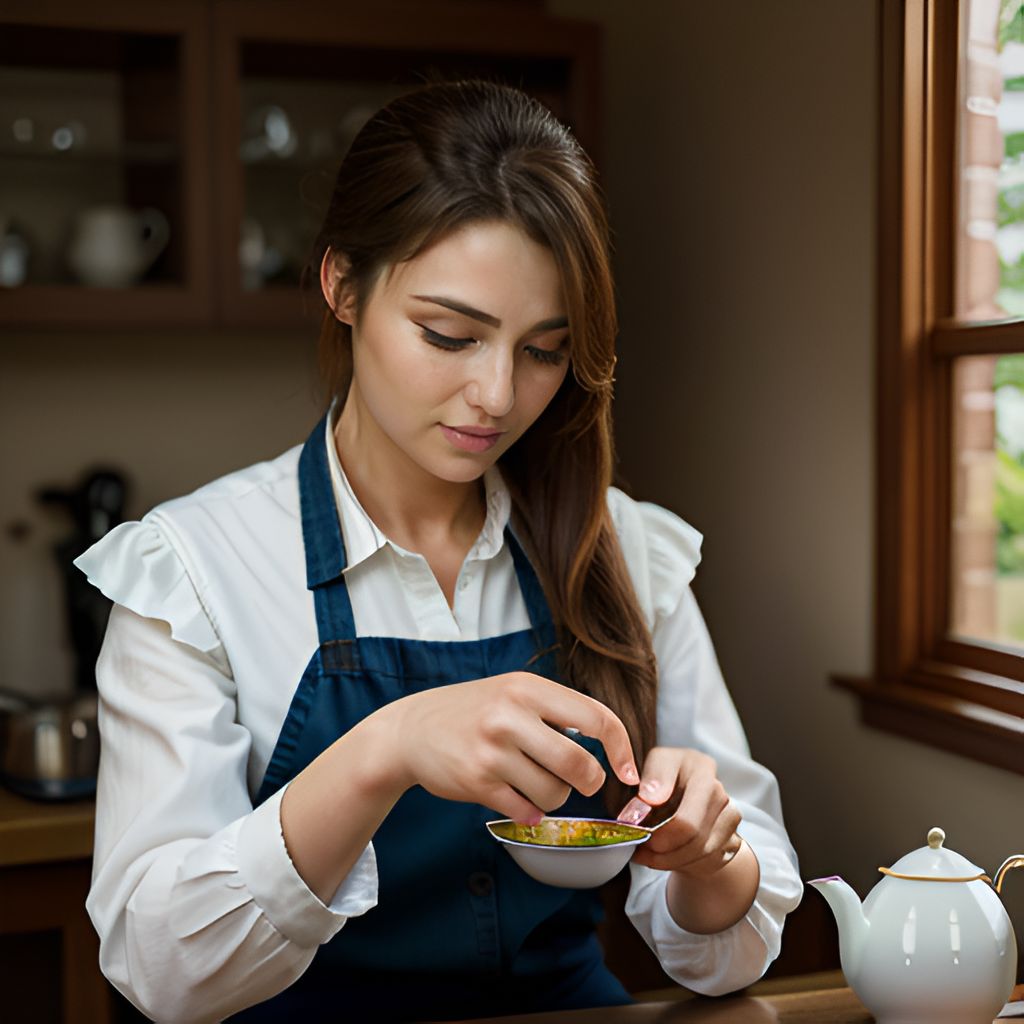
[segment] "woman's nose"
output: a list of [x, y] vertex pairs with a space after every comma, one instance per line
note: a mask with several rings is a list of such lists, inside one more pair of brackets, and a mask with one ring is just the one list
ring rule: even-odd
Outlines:
[[496, 352], [480, 360], [467, 387], [467, 398], [470, 403], [479, 407], [491, 418], [500, 418], [511, 412], [515, 399], [514, 372], [514, 360], [509, 353]]

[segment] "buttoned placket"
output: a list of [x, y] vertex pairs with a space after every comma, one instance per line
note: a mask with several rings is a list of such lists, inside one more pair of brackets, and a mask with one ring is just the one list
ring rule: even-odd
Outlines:
[[488, 519], [484, 529], [467, 555], [456, 579], [453, 602], [451, 607], [424, 555], [404, 549], [390, 541], [385, 541], [402, 580], [410, 589], [410, 608], [421, 636], [442, 639], [458, 639], [479, 634], [479, 627], [483, 581], [486, 569], [483, 563], [496, 557], [501, 549], [501, 544], [496, 544], [491, 534], [496, 522], [493, 506], [500, 499], [492, 494], [489, 499]]
[[492, 490], [487, 496], [487, 510], [484, 527], [465, 559], [456, 581], [452, 612], [464, 635], [478, 636], [483, 594], [483, 583], [488, 568], [486, 563], [496, 558], [501, 550], [504, 525], [500, 507], [501, 497]]
[[498, 555], [489, 560], [474, 560], [465, 564], [455, 590], [453, 610], [465, 636], [479, 636], [484, 607], [483, 601], [485, 583], [489, 574], [495, 571], [494, 563]]
[[389, 544], [391, 556], [395, 562], [398, 573], [409, 596], [409, 606], [421, 637], [444, 640], [456, 640], [461, 638], [459, 625], [429, 564], [424, 556], [418, 553], [406, 551]]

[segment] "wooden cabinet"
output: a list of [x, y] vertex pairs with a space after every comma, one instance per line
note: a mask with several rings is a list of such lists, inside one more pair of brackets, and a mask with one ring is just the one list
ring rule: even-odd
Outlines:
[[[0, 324], [94, 327], [119, 325], [298, 326], [315, 302], [300, 293], [299, 282], [344, 149], [366, 118], [390, 98], [426, 80], [477, 75], [515, 84], [543, 99], [598, 159], [600, 31], [592, 24], [549, 16], [528, 0], [395, 0], [370, 4], [267, 0], [180, 0], [142, 4], [116, 0], [94, 4], [6, 0], [0, 23]], [[121, 248], [110, 272], [102, 267], [104, 248]]]
[[91, 801], [51, 804], [28, 801], [0, 787], [0, 990], [5, 1020], [66, 1024], [103, 1024], [111, 1019], [117, 1000], [98, 968], [98, 940], [84, 908], [89, 885], [94, 808]]

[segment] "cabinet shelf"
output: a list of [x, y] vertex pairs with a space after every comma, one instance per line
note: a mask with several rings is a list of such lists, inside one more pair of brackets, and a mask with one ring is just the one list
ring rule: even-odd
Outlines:
[[177, 147], [169, 145], [154, 144], [148, 145], [127, 146], [119, 150], [83, 150], [76, 152], [54, 150], [50, 151], [0, 150], [0, 175], [2, 175], [2, 164], [9, 162], [15, 165], [37, 164], [47, 167], [62, 167], [72, 172], [84, 165], [97, 164], [107, 164], [117, 166], [128, 164], [147, 165], [172, 165], [180, 162], [181, 154]]
[[182, 295], [189, 291], [188, 285], [144, 283], [126, 288], [103, 288], [74, 284], [26, 284], [19, 287], [0, 289], [0, 323], [12, 323], [30, 327], [65, 327], [86, 330], [99, 327], [113, 327], [175, 325], [207, 325], [210, 321], [206, 309], [196, 309], [191, 316], [182, 307]]

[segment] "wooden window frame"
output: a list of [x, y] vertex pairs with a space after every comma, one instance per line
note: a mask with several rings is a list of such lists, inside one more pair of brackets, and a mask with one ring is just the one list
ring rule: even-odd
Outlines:
[[952, 377], [956, 356], [1024, 352], [1024, 321], [977, 324], [960, 323], [953, 317], [956, 214], [956, 177], [960, 2], [956, 0], [880, 0], [881, 73], [879, 151], [876, 466], [876, 591], [874, 672], [869, 678], [834, 676], [832, 681], [858, 695], [863, 720], [870, 725], [1024, 775], [1024, 656], [1008, 650], [958, 642], [949, 637], [952, 483]]

